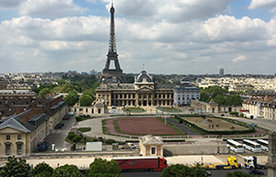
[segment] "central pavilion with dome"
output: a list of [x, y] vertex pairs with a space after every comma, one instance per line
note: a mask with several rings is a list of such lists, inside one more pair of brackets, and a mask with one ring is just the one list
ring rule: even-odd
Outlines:
[[155, 106], [169, 107], [173, 106], [174, 101], [173, 90], [173, 85], [162, 85], [154, 83], [153, 78], [145, 71], [143, 71], [135, 77], [134, 83], [102, 83], [96, 90], [96, 100], [102, 100], [105, 105], [109, 107], [114, 106], [125, 107], [123, 106], [140, 107], [148, 107]]

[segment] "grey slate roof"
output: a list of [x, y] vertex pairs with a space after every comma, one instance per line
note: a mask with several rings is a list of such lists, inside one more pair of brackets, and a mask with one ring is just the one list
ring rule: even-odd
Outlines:
[[0, 129], [8, 128], [12, 128], [18, 130], [19, 130], [26, 133], [30, 132], [32, 132], [23, 125], [22, 124], [22, 123], [17, 120], [16, 117], [11, 117], [9, 118], [2, 123], [0, 125]]

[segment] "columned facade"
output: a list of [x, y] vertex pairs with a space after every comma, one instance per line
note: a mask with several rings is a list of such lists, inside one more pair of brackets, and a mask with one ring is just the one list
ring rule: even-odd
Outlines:
[[144, 70], [135, 78], [135, 82], [132, 84], [102, 84], [97, 88], [96, 93], [96, 98], [103, 100], [105, 105], [109, 107], [114, 106], [124, 107], [125, 106], [135, 107], [135, 106], [139, 107], [162, 106], [162, 107], [173, 106], [173, 99], [174, 101], [173, 93], [173, 89], [169, 87], [158, 86], [152, 81], [152, 77], [148, 75]]

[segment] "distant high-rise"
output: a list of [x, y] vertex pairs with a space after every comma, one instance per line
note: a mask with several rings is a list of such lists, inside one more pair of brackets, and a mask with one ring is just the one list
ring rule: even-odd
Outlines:
[[219, 75], [222, 75], [220, 76], [224, 75], [224, 68], [220, 68], [219, 71]]
[[[105, 67], [103, 70], [102, 75], [101, 81], [108, 82], [123, 82], [123, 71], [120, 67], [119, 63], [118, 56], [116, 49], [115, 34], [115, 27], [114, 16], [115, 10], [112, 3], [110, 10], [111, 15], [110, 26], [110, 33], [109, 50], [107, 55], [107, 59]], [[110, 68], [111, 62], [114, 62], [113, 68]]]

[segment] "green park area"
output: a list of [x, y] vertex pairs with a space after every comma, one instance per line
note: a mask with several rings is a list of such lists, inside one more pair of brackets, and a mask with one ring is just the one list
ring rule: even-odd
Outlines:
[[142, 108], [138, 107], [126, 107], [121, 109], [125, 112], [136, 113], [142, 113], [146, 111]]

